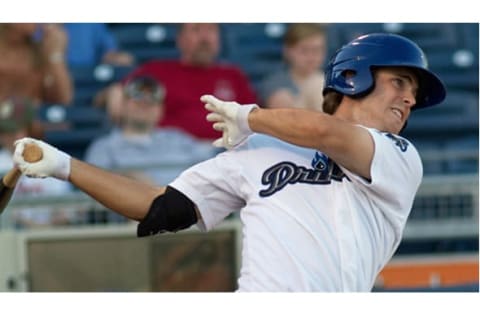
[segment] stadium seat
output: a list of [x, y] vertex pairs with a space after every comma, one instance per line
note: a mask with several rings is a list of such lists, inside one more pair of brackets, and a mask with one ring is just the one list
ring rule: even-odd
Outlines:
[[456, 133], [464, 133], [470, 131], [474, 131], [478, 130], [478, 93], [469, 93], [453, 90], [448, 92], [446, 99], [442, 104], [431, 108], [422, 109], [415, 111], [409, 119], [407, 128], [405, 130], [405, 134], [412, 136], [419, 133], [426, 135], [430, 135], [434, 137], [442, 138], [446, 135], [453, 135]]
[[402, 135], [414, 143], [424, 161], [424, 174], [452, 174], [460, 172], [465, 173], [471, 173], [478, 172], [478, 93], [468, 93], [453, 90], [448, 92], [446, 100], [440, 105], [430, 108], [415, 111], [409, 119], [408, 125]]
[[[392, 29], [393, 33], [396, 33], [411, 39], [417, 43], [424, 51], [428, 53], [432, 50], [436, 50], [444, 48], [449, 48], [457, 46], [456, 30], [454, 24], [448, 23], [394, 23], [398, 26]], [[382, 27], [384, 31], [389, 31], [389, 26], [393, 23], [384, 23]]]
[[103, 110], [95, 107], [79, 107], [71, 106], [67, 107], [57, 104], [44, 104], [38, 109], [37, 116], [43, 122], [54, 124], [58, 124], [68, 122], [71, 127], [77, 128], [90, 127], [92, 126], [97, 127], [107, 125], [107, 116]]
[[447, 172], [453, 174], [478, 174], [478, 163], [479, 141], [477, 133], [471, 133], [471, 135], [466, 135], [460, 138], [449, 141], [446, 147], [447, 150], [453, 152], [457, 152], [459, 157], [457, 159], [453, 159], [447, 162]]
[[458, 32], [454, 24], [450, 23], [334, 23], [329, 25], [328, 37], [329, 39], [329, 51], [331, 55], [340, 47], [358, 36], [369, 33], [382, 32], [395, 33], [409, 38], [417, 43], [427, 54], [431, 51], [435, 51], [440, 49], [458, 47], [459, 41], [457, 34]]
[[83, 159], [86, 150], [91, 141], [100, 136], [108, 132], [108, 129], [102, 128], [95, 128], [91, 127], [93, 128], [76, 129], [65, 132], [54, 131], [46, 132], [44, 139], [49, 143], [77, 158]]
[[336, 23], [331, 25], [331, 33], [336, 32], [335, 36], [345, 43], [361, 35], [369, 33], [382, 32], [393, 33], [405, 36], [417, 42], [422, 49], [427, 49], [431, 47], [437, 48], [440, 47], [451, 47], [457, 44], [456, 30], [454, 24], [448, 23]]
[[436, 73], [447, 86], [447, 90], [454, 89], [460, 89], [473, 92], [478, 90], [478, 86], [479, 82], [478, 77], [478, 69], [479, 65], [478, 60], [478, 48], [476, 51], [467, 49], [455, 48], [433, 51], [428, 54], [429, 65], [430, 69]]
[[338, 49], [352, 40], [357, 37], [361, 35], [369, 33], [384, 32], [383, 25], [382, 23], [330, 23], [327, 30], [330, 56]]
[[413, 144], [419, 153], [423, 163], [423, 172], [425, 175], [442, 174], [446, 169], [444, 161], [438, 159], [438, 153], [443, 151], [444, 146], [440, 143], [434, 139], [426, 138], [421, 138], [418, 137], [414, 138], [408, 138]]
[[108, 24], [109, 28], [117, 40], [121, 49], [125, 50], [133, 54], [136, 58], [138, 64], [139, 64], [152, 59], [168, 59], [177, 58], [179, 55], [176, 46], [175, 33], [176, 35], [176, 25], [172, 23], [159, 24], [145, 23], [122, 23], [120, 24]]
[[222, 30], [225, 37], [226, 55], [229, 58], [235, 58], [239, 55], [245, 55], [265, 59], [276, 59], [281, 58], [283, 36], [285, 32], [287, 25], [280, 23], [237, 23], [233, 24], [224, 24]]
[[283, 35], [287, 26], [282, 23], [237, 23], [223, 25], [224, 43], [225, 41], [224, 55], [226, 59], [244, 70], [251, 80], [253, 85], [257, 87], [261, 79], [268, 74], [282, 66], [282, 49]]
[[73, 104], [76, 106], [91, 106], [94, 97], [96, 93], [110, 84], [122, 79], [135, 68], [133, 67], [115, 66], [104, 64], [100, 64], [93, 67], [77, 66], [79, 67], [71, 67], [70, 70], [73, 80], [75, 90], [74, 95], [74, 100]]
[[456, 33], [458, 41], [458, 47], [471, 50], [472, 51], [476, 51], [478, 55], [479, 43], [479, 27], [478, 23], [455, 23]]
[[44, 139], [53, 145], [79, 158], [83, 158], [83, 152], [91, 141], [95, 138], [105, 133], [110, 129], [110, 125], [106, 116], [102, 109], [91, 107], [78, 107], [74, 106], [66, 107], [62, 105], [54, 104], [45, 104], [38, 109], [37, 116], [40, 121], [47, 127], [45, 132]]

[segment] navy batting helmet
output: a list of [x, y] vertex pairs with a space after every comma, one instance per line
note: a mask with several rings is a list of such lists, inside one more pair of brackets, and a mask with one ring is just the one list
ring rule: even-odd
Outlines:
[[[395, 34], [379, 33], [360, 36], [338, 50], [328, 63], [325, 72], [325, 82], [323, 94], [332, 90], [353, 97], [365, 95], [374, 88], [374, 80], [371, 67], [406, 67], [414, 69], [419, 81], [419, 89], [416, 99], [416, 106], [411, 109], [416, 109], [431, 106], [442, 102], [446, 95], [444, 84], [437, 76], [428, 70], [428, 63], [425, 55], [418, 45], [406, 38]], [[352, 71], [354, 76], [346, 78], [346, 71]]]

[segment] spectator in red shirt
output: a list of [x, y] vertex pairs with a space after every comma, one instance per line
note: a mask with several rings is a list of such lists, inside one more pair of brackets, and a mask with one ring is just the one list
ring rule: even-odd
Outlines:
[[[226, 100], [235, 100], [241, 103], [255, 103], [256, 99], [254, 91], [246, 75], [237, 66], [216, 61], [220, 48], [220, 29], [218, 24], [208, 23], [186, 23], [179, 26], [177, 37], [177, 46], [181, 55], [179, 60], [154, 60], [141, 65], [128, 76], [124, 82], [133, 76], [144, 75], [151, 76], [164, 84], [167, 92], [165, 99], [165, 117], [158, 125], [163, 126], [168, 126], [180, 128], [199, 139], [210, 140], [222, 136], [219, 132], [213, 130], [210, 125], [205, 119], [207, 112], [200, 101], [200, 96], [209, 93]], [[120, 110], [122, 94], [121, 84], [116, 84], [109, 89], [107, 100], [108, 111], [114, 122], [119, 120], [121, 114]]]

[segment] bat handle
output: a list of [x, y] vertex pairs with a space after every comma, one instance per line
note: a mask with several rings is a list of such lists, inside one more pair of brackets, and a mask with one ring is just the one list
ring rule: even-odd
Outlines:
[[0, 214], [3, 212], [11, 198], [16, 184], [21, 175], [21, 171], [18, 168], [14, 167], [0, 180]]
[[[41, 160], [43, 156], [43, 152], [39, 146], [33, 143], [29, 143], [25, 145], [24, 150], [22, 154], [25, 160], [29, 162], [35, 162]], [[2, 178], [3, 185], [9, 188], [13, 188], [16, 184], [21, 175], [21, 171], [15, 166]]]
[[[19, 179], [21, 175], [21, 171], [15, 165], [0, 181], [0, 214], [3, 212], [11, 198], [16, 184]], [[42, 149], [37, 145], [33, 143], [28, 143], [30, 144], [25, 144], [24, 150], [22, 154], [25, 161], [30, 162], [34, 162], [38, 161], [42, 159], [43, 155]]]
[[14, 167], [6, 174], [5, 174], [2, 180], [5, 187], [11, 188], [15, 187], [16, 184], [21, 175], [21, 171], [16, 167]]

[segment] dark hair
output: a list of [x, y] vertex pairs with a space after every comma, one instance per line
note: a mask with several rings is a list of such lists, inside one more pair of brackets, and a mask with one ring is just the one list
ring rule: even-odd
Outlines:
[[343, 94], [340, 93], [335, 91], [329, 91], [324, 95], [323, 106], [323, 111], [328, 114], [332, 115], [335, 113], [339, 106], [343, 98]]

